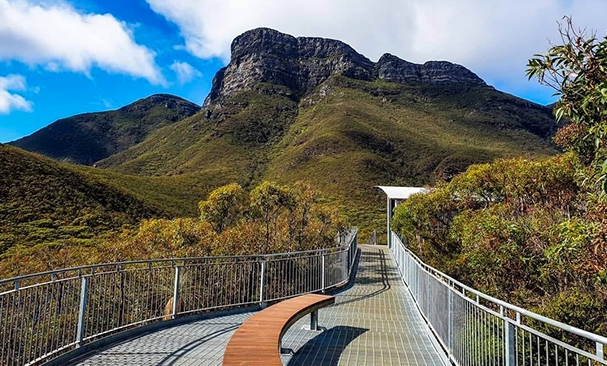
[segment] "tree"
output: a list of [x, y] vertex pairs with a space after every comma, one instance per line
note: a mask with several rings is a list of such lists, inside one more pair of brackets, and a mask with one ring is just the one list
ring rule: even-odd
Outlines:
[[559, 131], [555, 140], [567, 150], [575, 151], [584, 163], [593, 170], [590, 178], [599, 185], [603, 197], [607, 191], [607, 37], [599, 40], [594, 33], [589, 34], [586, 30], [577, 29], [573, 26], [571, 17], [564, 17], [558, 28], [563, 45], [553, 45], [546, 54], [536, 55], [528, 62], [527, 76], [530, 78], [537, 77], [540, 83], [554, 89], [560, 98], [555, 109], [557, 121], [565, 117], [572, 123]]
[[218, 188], [212, 191], [209, 195], [207, 200], [199, 202], [199, 207], [201, 214], [201, 220], [209, 222], [217, 233], [220, 233], [228, 227], [235, 225], [242, 213], [243, 207], [244, 192], [241, 186], [236, 183], [232, 183]]
[[277, 237], [277, 223], [280, 212], [284, 209], [291, 211], [295, 210], [297, 206], [297, 201], [295, 195], [286, 187], [281, 186], [275, 183], [265, 181], [253, 189], [250, 194], [250, 206], [253, 216], [262, 220], [265, 226], [266, 240], [266, 248], [270, 247], [272, 239]]

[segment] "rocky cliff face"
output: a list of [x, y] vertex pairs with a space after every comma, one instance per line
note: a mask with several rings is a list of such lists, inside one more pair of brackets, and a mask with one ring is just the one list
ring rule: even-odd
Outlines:
[[484, 81], [464, 67], [444, 61], [432, 61], [421, 65], [408, 62], [389, 54], [384, 54], [376, 64], [343, 42], [329, 39], [306, 37], [294, 37], [268, 28], [259, 28], [244, 33], [233, 41], [231, 49], [231, 62], [217, 73], [213, 81], [212, 89], [204, 104], [205, 107], [220, 97], [228, 97], [238, 91], [251, 89], [260, 81], [288, 87], [297, 95], [304, 95], [331, 76], [337, 74], [360, 80], [373, 80], [377, 79], [408, 84], [434, 84], [455, 83], [485, 86]]
[[376, 64], [377, 75], [378, 79], [406, 84], [444, 84], [455, 83], [482, 86], [486, 85], [484, 81], [471, 71], [462, 66], [445, 61], [431, 61], [427, 62], [422, 65], [408, 62], [390, 54], [384, 54]]

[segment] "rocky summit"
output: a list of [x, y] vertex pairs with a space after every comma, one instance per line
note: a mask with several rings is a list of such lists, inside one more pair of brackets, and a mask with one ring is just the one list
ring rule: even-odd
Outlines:
[[431, 85], [453, 83], [486, 86], [485, 82], [471, 71], [462, 66], [445, 61], [430, 61], [422, 65], [409, 62], [390, 54], [384, 54], [376, 64], [348, 45], [338, 40], [310, 37], [295, 37], [267, 28], [258, 28], [241, 34], [233, 42], [231, 48], [231, 62], [216, 74], [211, 91], [204, 103], [205, 108], [219, 98], [226, 98], [239, 91], [252, 89], [261, 82], [285, 86], [292, 90], [295, 96], [305, 95], [333, 75], [342, 75], [354, 79], [369, 81], [378, 79], [388, 81], [414, 85], [427, 84]]

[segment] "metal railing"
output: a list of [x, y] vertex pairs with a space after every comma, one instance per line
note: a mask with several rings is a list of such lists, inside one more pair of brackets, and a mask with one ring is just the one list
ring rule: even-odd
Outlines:
[[29, 275], [0, 281], [0, 366], [40, 364], [101, 338], [120, 331], [170, 319], [184, 315], [265, 303], [307, 293], [327, 290], [344, 284], [348, 281], [357, 251], [357, 234], [355, 230], [339, 238], [341, 246], [336, 248], [269, 255], [189, 258], [137, 261], [86, 266]]
[[425, 264], [407, 248], [395, 233], [391, 233], [392, 237], [391, 253], [397, 264], [400, 274], [407, 285], [419, 309], [437, 338], [455, 365], [502, 365], [506, 366], [541, 365], [607, 365], [605, 357], [605, 349], [607, 338], [553, 320], [484, 294], [457, 281], [445, 274]]

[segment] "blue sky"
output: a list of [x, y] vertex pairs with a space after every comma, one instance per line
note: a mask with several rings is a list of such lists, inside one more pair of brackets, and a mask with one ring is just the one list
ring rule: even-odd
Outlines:
[[[25, 79], [26, 86], [9, 91], [21, 96], [30, 103], [28, 108], [14, 108], [3, 112], [0, 106], [0, 142], [7, 142], [31, 133], [58, 119], [80, 113], [115, 109], [141, 98], [157, 93], [168, 93], [178, 95], [200, 105], [208, 93], [214, 73], [224, 64], [219, 58], [201, 59], [176, 46], [182, 43], [178, 27], [150, 9], [149, 5], [143, 0], [128, 0], [128, 6], [124, 6], [125, 1], [117, 0], [85, 0], [70, 4], [76, 12], [83, 14], [110, 14], [119, 21], [125, 22], [136, 44], [144, 45], [155, 53], [155, 62], [164, 79], [160, 82], [129, 72], [119, 72], [105, 69], [94, 65], [85, 71], [75, 71], [67, 69], [55, 70], [48, 66], [48, 62], [33, 62], [15, 57], [11, 59], [0, 57], [0, 78], [10, 75], [20, 75]], [[178, 75], [175, 69], [170, 67], [176, 62], [190, 65], [194, 72], [188, 77], [187, 72]], [[0, 25], [0, 40], [3, 40], [2, 30]]]
[[381, 7], [372, 0], [79, 0], [0, 0], [0, 142], [7, 142], [29, 134], [58, 119], [80, 113], [114, 109], [155, 93], [171, 93], [201, 104], [208, 93], [215, 72], [229, 60], [229, 46], [232, 39], [246, 30], [261, 26], [271, 27], [297, 36], [317, 36], [340, 39], [375, 61], [386, 51], [413, 62], [440, 59], [459, 63], [469, 68], [498, 89], [544, 104], [552, 102], [552, 91], [524, 79], [524, 68], [528, 57], [548, 49], [548, 39], [556, 39], [556, 22], [564, 15], [573, 15], [575, 23], [595, 29], [603, 35], [607, 23], [602, 15], [607, 13], [607, 0], [539, 0], [532, 4], [522, 0], [459, 0], [455, 6], [451, 0], [384, 0]]

